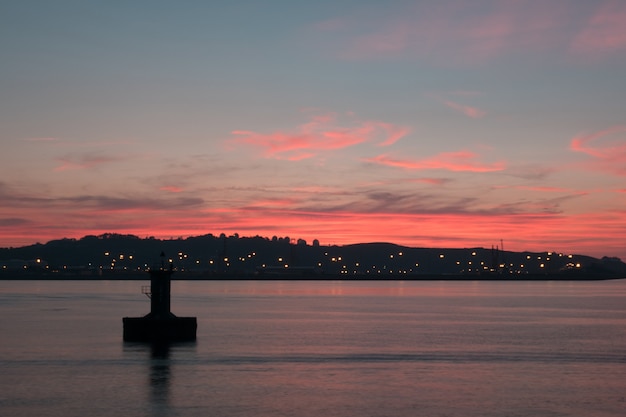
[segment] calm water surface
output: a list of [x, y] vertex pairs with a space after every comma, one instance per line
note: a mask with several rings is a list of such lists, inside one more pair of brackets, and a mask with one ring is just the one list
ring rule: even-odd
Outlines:
[[397, 282], [173, 281], [172, 309], [175, 314], [198, 316], [198, 342], [161, 348], [122, 342], [122, 316], [141, 316], [149, 311], [149, 302], [139, 291], [143, 281], [0, 281], [0, 415], [5, 416], [299, 416], [351, 417], [356, 416], [626, 416], [626, 280], [597, 282]]

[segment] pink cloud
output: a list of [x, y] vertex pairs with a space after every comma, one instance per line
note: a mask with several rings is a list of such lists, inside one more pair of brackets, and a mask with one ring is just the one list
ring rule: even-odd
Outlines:
[[598, 9], [596, 13], [589, 19], [586, 25], [578, 35], [572, 41], [571, 49], [577, 53], [594, 54], [605, 52], [612, 52], [622, 50], [626, 50], [626, 3], [619, 0], [605, 1]]
[[354, 121], [348, 126], [340, 126], [337, 122], [337, 114], [330, 113], [312, 116], [310, 121], [299, 126], [291, 131], [277, 131], [269, 134], [243, 130], [235, 130], [231, 132], [233, 143], [251, 145], [262, 149], [265, 157], [292, 160], [299, 160], [314, 157], [320, 152], [341, 149], [366, 142], [378, 142], [378, 146], [389, 146], [408, 134], [409, 128], [379, 121]]
[[570, 149], [574, 151], [586, 153], [587, 154], [599, 158], [610, 158], [615, 152], [620, 153], [626, 151], [626, 144], [622, 144], [610, 147], [593, 147], [589, 146], [591, 142], [595, 142], [600, 139], [607, 136], [618, 133], [626, 132], [626, 126], [615, 126], [589, 134], [576, 136], [572, 140], [570, 144]]
[[369, 162], [388, 166], [414, 170], [425, 170], [440, 169], [452, 171], [479, 172], [491, 172], [505, 170], [505, 162], [499, 162], [488, 164], [482, 163], [477, 160], [478, 155], [472, 152], [466, 151], [460, 151], [458, 152], [452, 152], [442, 153], [432, 157], [419, 160], [397, 159], [390, 158], [386, 155], [382, 155], [366, 160]]
[[[607, 171], [620, 175], [626, 175], [626, 126], [614, 126], [606, 129], [588, 134], [579, 135], [573, 138], [570, 143], [570, 149], [576, 152], [580, 152], [592, 157], [594, 162], [590, 165], [594, 170]], [[607, 139], [618, 135], [617, 139], [607, 143]]]

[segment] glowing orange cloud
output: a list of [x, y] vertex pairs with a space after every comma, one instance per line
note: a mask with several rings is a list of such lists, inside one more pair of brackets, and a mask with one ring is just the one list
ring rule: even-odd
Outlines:
[[457, 152], [452, 152], [442, 153], [433, 157], [419, 160], [396, 159], [390, 158], [386, 155], [382, 155], [372, 158], [366, 160], [369, 162], [388, 166], [414, 170], [427, 170], [440, 169], [452, 171], [485, 172], [501, 171], [505, 169], [505, 162], [499, 162], [488, 164], [481, 163], [477, 161], [477, 155], [475, 153], [467, 151], [461, 151]]
[[608, 137], [622, 133], [626, 133], [626, 126], [615, 126], [589, 134], [581, 135], [574, 137], [570, 143], [570, 150], [583, 153], [594, 158], [594, 162], [591, 166], [595, 169], [614, 173], [618, 175], [626, 175], [626, 136], [610, 143], [597, 143]]
[[321, 151], [336, 150], [356, 145], [361, 143], [377, 141], [380, 146], [389, 146], [403, 137], [409, 132], [408, 128], [378, 121], [358, 121], [351, 126], [345, 127], [336, 125], [336, 114], [314, 115], [309, 122], [301, 125], [293, 131], [289, 132], [278, 131], [273, 133], [265, 134], [252, 131], [236, 130], [232, 131], [233, 138], [231, 139], [234, 143], [251, 145], [263, 149], [265, 157], [294, 160], [299, 160], [313, 157]]

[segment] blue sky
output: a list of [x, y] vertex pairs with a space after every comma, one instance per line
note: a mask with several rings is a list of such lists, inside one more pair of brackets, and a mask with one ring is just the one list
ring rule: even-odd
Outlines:
[[626, 83], [623, 76], [626, 65], [626, 4], [621, 1], [410, 1], [228, 2], [180, 1], [57, 1], [7, 2], [0, 7], [0, 137], [5, 151], [0, 155], [0, 247], [92, 233], [116, 232], [167, 237], [219, 232], [287, 236], [330, 243], [388, 241], [415, 246], [488, 247], [503, 238], [511, 250], [557, 250], [626, 257], [626, 210]]

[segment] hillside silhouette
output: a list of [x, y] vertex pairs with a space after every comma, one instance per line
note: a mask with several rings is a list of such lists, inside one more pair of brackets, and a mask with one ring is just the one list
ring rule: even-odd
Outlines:
[[207, 235], [173, 239], [142, 238], [132, 235], [107, 233], [99, 236], [90, 235], [79, 239], [66, 238], [17, 248], [0, 248], [0, 277], [6, 278], [26, 276], [48, 277], [52, 278], [74, 276], [90, 278], [138, 275], [159, 263], [158, 255], [163, 251], [176, 270], [178, 279], [189, 277], [270, 277], [291, 276], [296, 277], [327, 276], [393, 278], [397, 279], [433, 275], [496, 276], [513, 278], [528, 275], [544, 275], [575, 276], [594, 275], [612, 277], [626, 277], [626, 264], [617, 258], [604, 257], [600, 259], [584, 255], [560, 253], [555, 251], [535, 252], [520, 252], [502, 251], [497, 248], [415, 248], [386, 243], [367, 243], [337, 246], [324, 246], [315, 241], [311, 244], [301, 239], [295, 240], [285, 237], [241, 237], [237, 235]]

